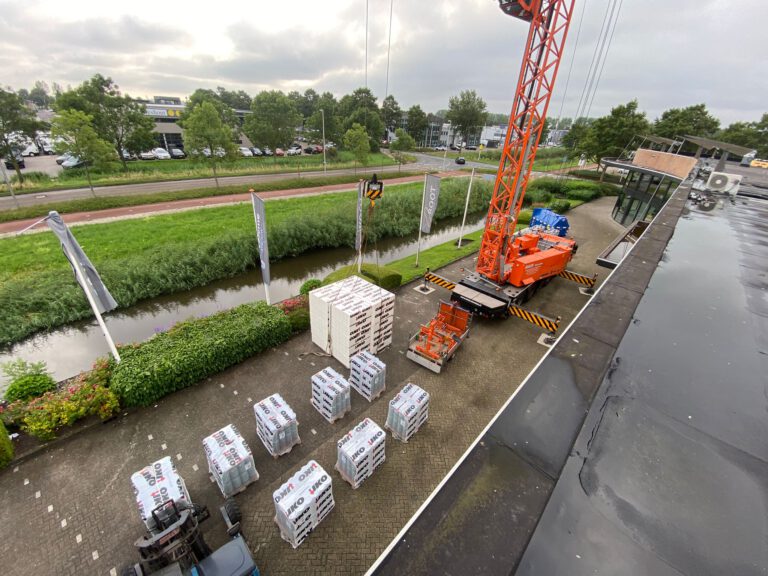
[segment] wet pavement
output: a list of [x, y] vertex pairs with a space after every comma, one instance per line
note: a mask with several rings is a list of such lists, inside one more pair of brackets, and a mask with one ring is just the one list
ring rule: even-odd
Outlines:
[[[546, 350], [535, 341], [541, 332], [523, 321], [476, 322], [466, 343], [443, 374], [437, 376], [406, 359], [404, 353], [408, 337], [435, 312], [439, 300], [449, 295], [438, 290], [426, 297], [406, 285], [398, 292], [393, 346], [380, 355], [388, 367], [386, 393], [370, 405], [353, 392], [352, 413], [331, 426], [309, 404], [309, 376], [329, 364], [342, 373], [347, 372], [334, 360], [318, 356], [307, 332], [280, 347], [251, 359], [194, 387], [171, 395], [154, 406], [134, 411], [110, 423], [100, 424], [0, 472], [0, 498], [4, 521], [0, 526], [0, 551], [5, 575], [48, 574], [115, 574], [122, 564], [136, 559], [131, 543], [141, 535], [141, 523], [133, 501], [129, 474], [162, 456], [172, 456], [194, 500], [213, 509], [222, 502], [221, 494], [208, 478], [201, 439], [223, 425], [234, 422], [252, 447], [260, 480], [237, 497], [243, 511], [244, 534], [264, 574], [361, 574], [367, 569], [455, 463]], [[302, 464], [314, 457], [328, 472], [334, 468], [336, 441], [366, 415], [383, 425], [388, 402], [406, 382], [414, 382], [432, 394], [428, 423], [406, 445], [387, 438], [386, 463], [356, 491], [331, 471], [336, 508], [296, 551], [281, 539], [275, 524], [271, 493]], [[274, 461], [256, 438], [252, 405], [256, 401], [278, 391], [298, 413], [302, 443], [289, 454]], [[597, 271], [595, 257], [621, 230], [609, 217], [614, 198], [604, 198], [569, 212], [574, 235], [582, 242], [572, 268], [587, 275]], [[531, 300], [529, 306], [551, 316], [561, 315], [565, 326], [587, 301], [574, 284], [558, 278]], [[223, 522], [214, 515], [203, 527], [209, 543], [216, 547], [225, 541]], [[444, 275], [458, 279], [460, 267], [472, 267], [472, 257], [445, 268]]]
[[391, 552], [380, 560], [376, 574], [570, 574], [768, 575], [768, 378], [768, 202], [745, 198], [721, 199], [707, 211], [686, 202], [687, 190], [678, 191], [625, 260], [484, 434], [409, 529], [393, 542]]

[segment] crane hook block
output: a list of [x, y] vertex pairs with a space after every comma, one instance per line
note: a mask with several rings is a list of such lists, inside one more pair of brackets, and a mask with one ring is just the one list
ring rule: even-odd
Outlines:
[[380, 198], [383, 194], [384, 183], [377, 180], [376, 174], [373, 174], [371, 181], [366, 181], [365, 188], [365, 196], [371, 200], [372, 202]]

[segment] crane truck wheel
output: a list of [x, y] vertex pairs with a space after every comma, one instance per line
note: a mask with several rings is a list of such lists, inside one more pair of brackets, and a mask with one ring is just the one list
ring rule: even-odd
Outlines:
[[232, 498], [228, 498], [225, 502], [224, 507], [227, 514], [232, 524], [236, 524], [240, 522], [242, 518], [241, 511], [236, 501]]

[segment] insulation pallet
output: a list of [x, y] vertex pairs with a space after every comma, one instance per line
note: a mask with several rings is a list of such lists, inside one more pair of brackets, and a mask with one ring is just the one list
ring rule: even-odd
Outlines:
[[403, 442], [407, 442], [420, 428], [428, 420], [429, 393], [412, 383], [408, 383], [390, 402], [385, 426], [392, 432], [393, 437]]
[[381, 395], [385, 388], [386, 372], [386, 365], [375, 356], [367, 351], [363, 351], [352, 357], [350, 361], [350, 374], [349, 383], [355, 390], [370, 402], [374, 399]]
[[385, 448], [386, 434], [373, 420], [366, 418], [337, 442], [337, 462], [335, 467], [345, 481], [349, 483], [353, 489], [357, 489], [365, 479], [371, 476], [376, 469], [385, 461]]
[[[178, 474], [170, 457], [165, 457], [131, 475], [131, 480], [140, 516], [146, 527], [152, 533], [160, 531], [152, 514], [153, 510], [162, 504], [169, 501], [181, 502], [191, 504], [190, 498], [182, 477]], [[156, 512], [161, 521], [167, 517], [167, 512], [163, 509]]]
[[232, 496], [242, 491], [249, 485], [259, 479], [251, 451], [235, 426], [231, 424], [203, 439], [204, 450], [206, 454], [210, 476], [217, 484], [225, 498]]
[[313, 342], [326, 352], [330, 353], [346, 367], [349, 367], [350, 358], [361, 351], [368, 350], [375, 353], [391, 345], [394, 320], [395, 295], [358, 277], [354, 276], [312, 291], [309, 295], [310, 311], [310, 322]]
[[311, 460], [290, 478], [277, 490], [272, 494], [276, 512], [275, 519], [280, 531], [281, 537], [291, 544], [296, 549], [317, 526], [330, 512], [334, 506], [331, 478], [316, 461]]
[[351, 410], [351, 396], [349, 383], [331, 367], [327, 367], [311, 377], [311, 403], [325, 419], [332, 423], [342, 417]]
[[257, 435], [268, 451], [274, 458], [287, 453], [296, 445], [301, 443], [298, 432], [298, 422], [295, 413], [279, 394], [274, 394], [253, 405], [257, 426]]

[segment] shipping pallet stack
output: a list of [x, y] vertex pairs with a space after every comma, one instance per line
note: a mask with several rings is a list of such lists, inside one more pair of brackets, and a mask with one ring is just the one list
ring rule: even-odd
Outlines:
[[291, 544], [295, 550], [330, 512], [334, 506], [331, 478], [316, 461], [311, 460], [278, 489], [272, 494], [276, 512], [275, 521], [278, 525], [282, 538]]
[[301, 443], [298, 432], [298, 422], [295, 413], [279, 394], [274, 394], [255, 404], [254, 409], [257, 425], [257, 434], [270, 454], [275, 458], [291, 451], [294, 446]]
[[[184, 503], [191, 504], [191, 500], [182, 477], [178, 474], [170, 457], [165, 457], [134, 473], [131, 477], [139, 513], [147, 529], [152, 533], [159, 532], [161, 528], [157, 526], [152, 513], [159, 505], [172, 500], [178, 503]], [[168, 509], [163, 508], [156, 512], [161, 522], [167, 518]]]
[[393, 437], [403, 442], [407, 442], [419, 429], [426, 421], [428, 417], [429, 401], [429, 393], [412, 383], [408, 383], [390, 402], [387, 419], [385, 426], [392, 432]]
[[394, 316], [394, 294], [356, 276], [310, 291], [310, 322], [313, 342], [326, 352], [331, 354], [345, 366], [349, 368], [350, 358], [362, 350], [369, 350], [375, 353], [391, 345]]
[[235, 426], [231, 424], [203, 439], [203, 445], [207, 458], [210, 476], [217, 484], [225, 498], [232, 496], [242, 491], [250, 484], [258, 480], [259, 476], [256, 470], [252, 454], [247, 444]]
[[386, 370], [386, 365], [374, 355], [366, 351], [363, 351], [353, 356], [350, 362], [350, 375], [349, 382], [351, 386], [369, 402], [378, 397], [385, 390]]
[[386, 434], [373, 420], [366, 418], [337, 443], [337, 459], [336, 468], [344, 479], [356, 490], [385, 460], [385, 452]]
[[350, 384], [330, 366], [311, 376], [311, 403], [325, 419], [332, 423], [342, 417], [351, 410], [351, 401]]

